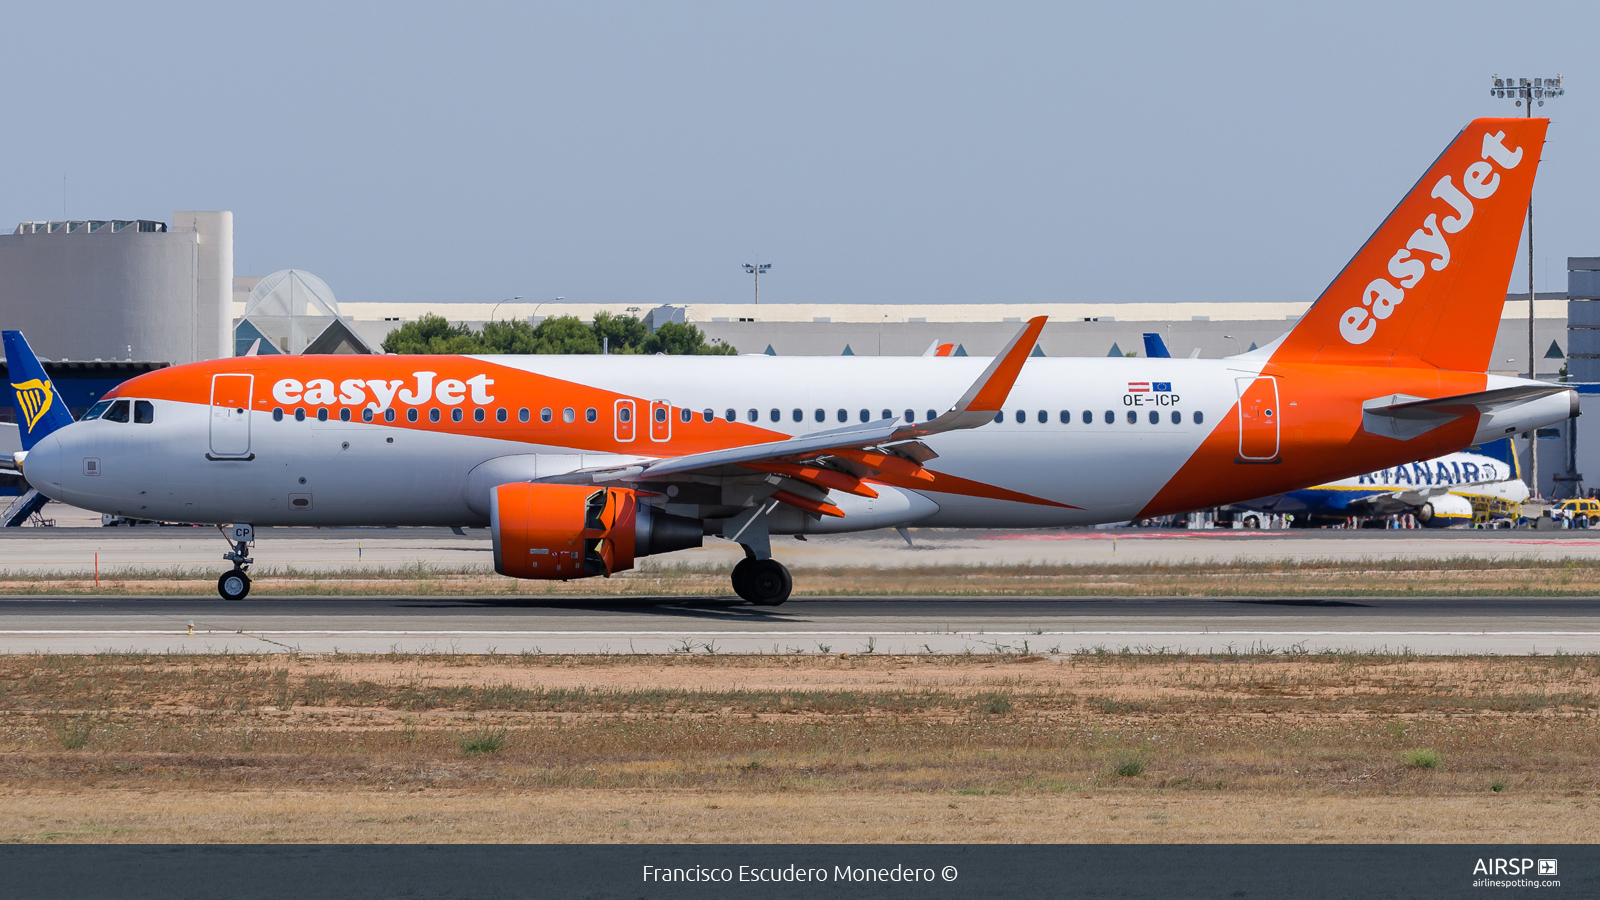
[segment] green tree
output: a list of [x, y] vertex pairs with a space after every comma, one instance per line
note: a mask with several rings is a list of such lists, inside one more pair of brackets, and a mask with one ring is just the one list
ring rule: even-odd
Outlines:
[[679, 323], [669, 322], [661, 325], [642, 342], [640, 349], [647, 354], [662, 353], [670, 355], [737, 355], [737, 349], [720, 341], [706, 342], [704, 335], [696, 326]]
[[541, 352], [541, 339], [535, 327], [524, 320], [486, 321], [481, 332], [482, 352], [494, 354], [532, 354]]
[[635, 316], [615, 314], [603, 311], [596, 311], [592, 327], [597, 339], [609, 339], [609, 352], [616, 354], [625, 353], [637, 353], [650, 334], [644, 322]]
[[462, 323], [452, 326], [444, 317], [434, 314], [427, 314], [412, 322], [405, 323], [385, 337], [382, 346], [385, 352], [403, 354], [466, 354], [483, 352], [481, 342], [476, 332]]
[[536, 353], [561, 354], [599, 354], [601, 347], [593, 329], [574, 316], [559, 316], [545, 319], [532, 330], [537, 340]]

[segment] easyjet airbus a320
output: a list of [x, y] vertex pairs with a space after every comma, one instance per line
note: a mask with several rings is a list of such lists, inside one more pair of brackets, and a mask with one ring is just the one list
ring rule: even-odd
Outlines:
[[27, 448], [9, 462], [50, 499], [125, 517], [226, 525], [234, 568], [218, 580], [224, 598], [244, 598], [257, 525], [438, 525], [489, 527], [497, 572], [522, 578], [571, 579], [628, 570], [638, 557], [698, 546], [707, 535], [738, 542], [747, 556], [731, 573], [734, 591], [757, 605], [782, 603], [790, 594], [790, 574], [773, 556], [769, 537], [910, 526], [1066, 526], [1170, 514], [1289, 491], [1449, 453], [1576, 415], [1577, 396], [1564, 386], [1485, 374], [1546, 130], [1545, 119], [1479, 119], [1459, 134], [1290, 332], [1268, 347], [1222, 360], [1029, 358], [1045, 320], [1031, 320], [994, 360], [966, 358], [571, 356], [279, 356], [224, 359], [162, 369], [125, 382], [74, 423], [19, 333], [4, 333]]

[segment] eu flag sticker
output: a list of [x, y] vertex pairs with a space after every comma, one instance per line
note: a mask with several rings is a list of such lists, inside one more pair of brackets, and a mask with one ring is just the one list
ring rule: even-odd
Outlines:
[[1152, 387], [1154, 392], [1171, 392], [1171, 384], [1168, 382], [1153, 382]]

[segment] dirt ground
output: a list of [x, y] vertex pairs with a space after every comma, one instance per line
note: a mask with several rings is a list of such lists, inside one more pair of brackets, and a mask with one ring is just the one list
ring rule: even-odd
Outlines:
[[1372, 654], [1179, 656], [1097, 653], [1055, 657], [704, 657], [392, 656], [248, 657], [135, 655], [0, 657], [0, 840], [16, 842], [455, 841], [901, 841], [1582, 842], [1600, 827], [1600, 658], [1436, 658]]

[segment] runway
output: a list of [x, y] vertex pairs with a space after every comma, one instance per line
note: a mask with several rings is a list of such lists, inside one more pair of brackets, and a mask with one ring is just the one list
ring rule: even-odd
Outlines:
[[1342, 600], [1115, 599], [799, 599], [775, 608], [756, 608], [731, 600], [592, 602], [441, 598], [268, 598], [237, 603], [189, 598], [72, 597], [0, 599], [0, 652], [310, 653], [359, 652], [516, 653], [940, 653], [1067, 653], [1098, 648], [1206, 652], [1358, 650], [1444, 654], [1600, 653], [1600, 598], [1409, 598]]

